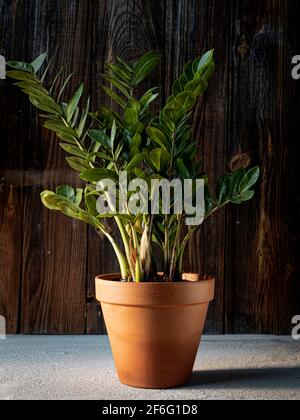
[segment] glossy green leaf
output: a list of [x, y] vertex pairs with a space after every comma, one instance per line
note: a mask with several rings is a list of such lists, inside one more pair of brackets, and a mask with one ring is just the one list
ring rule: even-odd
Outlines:
[[182, 159], [178, 158], [176, 161], [177, 166], [181, 177], [183, 179], [190, 179], [191, 177], [191, 176]]
[[86, 207], [89, 213], [96, 217], [98, 216], [98, 213], [96, 205], [97, 205], [97, 198], [99, 197], [91, 193], [88, 193], [86, 189], [85, 194], [85, 201]]
[[47, 53], [43, 53], [34, 60], [30, 65], [31, 65], [33, 69], [35, 74], [38, 72], [43, 65], [47, 57]]
[[217, 185], [217, 201], [219, 205], [220, 205], [224, 204], [229, 197], [230, 191], [230, 179], [228, 174], [226, 174], [220, 178]]
[[71, 186], [67, 185], [63, 185], [56, 188], [56, 194], [59, 195], [63, 196], [70, 200], [70, 201], [74, 202], [75, 198], [75, 191]]
[[85, 126], [89, 111], [90, 105], [90, 97], [88, 97], [86, 105], [81, 117], [77, 130], [78, 135], [80, 138], [83, 133]]
[[89, 167], [88, 164], [85, 159], [84, 159], [77, 157], [67, 157], [66, 160], [71, 168], [81, 173]]
[[169, 165], [171, 159], [170, 155], [165, 149], [161, 148], [155, 148], [157, 149], [153, 149], [150, 153], [150, 159], [153, 165], [158, 172], [159, 172]]
[[124, 171], [130, 172], [131, 171], [137, 167], [140, 163], [144, 161], [145, 157], [145, 153], [138, 153], [140, 154], [136, 154], [130, 162], [125, 166]]
[[252, 199], [254, 195], [255, 194], [253, 190], [248, 190], [246, 191], [245, 191], [239, 195], [239, 197], [244, 203], [244, 201], [248, 201]]
[[243, 192], [248, 190], [254, 185], [255, 185], [258, 179], [260, 174], [260, 170], [259, 167], [254, 167], [247, 172], [246, 173], [240, 184], [240, 191]]
[[102, 74], [102, 76], [105, 80], [109, 82], [121, 92], [125, 97], [129, 98], [130, 96], [128, 92], [128, 85], [119, 80], [116, 80], [113, 76], [106, 74]]
[[139, 99], [139, 102], [142, 110], [146, 108], [158, 97], [157, 88], [153, 88], [149, 90]]
[[113, 99], [113, 101], [119, 105], [124, 109], [125, 109], [126, 105], [126, 103], [124, 99], [117, 94], [111, 89], [105, 86], [102, 86], [102, 88], [107, 95]]
[[66, 113], [67, 121], [70, 121], [72, 118], [75, 112], [79, 102], [83, 93], [83, 84], [81, 84], [68, 104], [66, 109]]
[[[32, 65], [28, 63], [16, 61], [9, 61], [5, 63], [7, 66], [13, 68], [14, 70], [31, 73], [32, 74], [34, 74], [34, 69]], [[10, 72], [10, 77], [13, 77], [13, 72]], [[21, 77], [21, 75], [18, 76]]]
[[51, 191], [46, 190], [41, 193], [41, 200], [44, 206], [51, 210], [59, 210], [57, 206], [57, 205], [52, 202], [51, 201], [51, 197], [52, 199], [54, 195], [55, 197], [55, 193]]
[[76, 144], [76, 146], [71, 144], [65, 143], [59, 143], [60, 147], [65, 151], [70, 154], [74, 156], [80, 157], [84, 159], [86, 159], [88, 156], [87, 152], [84, 151], [80, 149], [79, 148]]
[[60, 107], [49, 97], [50, 98], [45, 97], [41, 97], [37, 95], [30, 95], [29, 100], [30, 98], [30, 101], [36, 108], [50, 113], [53, 114], [59, 115], [62, 111]]
[[146, 129], [147, 133], [151, 140], [153, 141], [167, 151], [168, 151], [169, 147], [169, 143], [166, 136], [165, 135], [161, 130], [155, 127], [151, 126]]
[[135, 63], [134, 68], [133, 80], [132, 81], [133, 86], [137, 86], [154, 68], [158, 63], [160, 60], [160, 55], [156, 52], [151, 51], [145, 54]]
[[95, 160], [95, 158], [99, 158], [105, 161], [113, 161], [113, 158], [110, 156], [104, 153], [100, 152], [91, 152], [93, 153], [89, 153], [86, 160], [90, 162]]
[[112, 149], [112, 146], [110, 137], [102, 130], [90, 130], [89, 133], [89, 137], [94, 141], [101, 144], [102, 145], [107, 148]]
[[212, 50], [207, 51], [201, 58], [197, 66], [197, 71], [201, 71], [202, 69], [206, 67], [212, 62], [214, 53], [214, 49], [210, 49]]
[[110, 141], [112, 150], [114, 150], [114, 146], [117, 132], [117, 128], [115, 119], [114, 118], [111, 130], [111, 134]]
[[140, 105], [136, 100], [133, 99], [129, 101], [129, 102], [126, 109], [124, 119], [125, 117], [125, 121], [128, 126], [132, 126], [133, 124], [137, 123], [139, 119], [139, 115], [141, 110], [141, 106]]
[[102, 179], [109, 179], [118, 180], [118, 176], [117, 175], [114, 171], [103, 168], [93, 168], [85, 170], [79, 175], [82, 180], [90, 182], [95, 183], [99, 182]]

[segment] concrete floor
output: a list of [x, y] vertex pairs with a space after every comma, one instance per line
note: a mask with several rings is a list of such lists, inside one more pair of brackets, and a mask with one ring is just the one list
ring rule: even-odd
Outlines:
[[6, 340], [0, 340], [0, 399], [90, 399], [107, 400], [118, 399], [123, 400], [154, 399], [204, 399], [208, 400], [223, 399], [300, 399], [300, 341], [295, 341], [290, 337], [242, 336], [204, 336], [195, 364], [194, 372], [189, 384], [182, 388], [166, 390], [146, 390], [130, 388], [119, 383], [114, 370], [111, 352], [107, 336], [8, 336]]

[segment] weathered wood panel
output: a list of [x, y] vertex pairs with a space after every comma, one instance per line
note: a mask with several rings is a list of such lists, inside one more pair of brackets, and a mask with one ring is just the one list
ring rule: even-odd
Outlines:
[[[59, 150], [56, 139], [45, 130], [39, 128], [38, 120], [34, 125], [34, 110], [30, 120], [31, 131], [27, 140], [25, 164], [24, 210], [23, 282], [21, 324], [23, 333], [85, 333], [85, 319], [87, 227], [79, 222], [66, 218], [59, 214], [50, 213], [40, 205], [40, 191], [47, 188], [51, 189], [69, 182], [75, 186], [79, 181], [77, 175], [66, 164], [64, 154]], [[28, 59], [32, 59], [42, 51], [49, 51], [50, 56], [55, 55], [55, 70], [66, 64], [66, 70], [61, 78], [66, 78], [69, 73], [76, 70], [66, 94], [71, 93], [83, 78], [89, 90], [91, 52], [87, 45], [91, 40], [91, 30], [90, 26], [91, 10], [84, 1], [76, 2], [72, 1], [56, 2], [49, 0], [28, 1], [29, 24], [28, 29]], [[53, 79], [53, 73], [48, 76]], [[35, 28], [30, 32], [30, 27]]]
[[[204, 159], [205, 170], [210, 174], [212, 184], [228, 168], [241, 159], [260, 165], [263, 173], [255, 200], [240, 207], [231, 206], [215, 215], [194, 237], [186, 256], [186, 268], [216, 275], [217, 282], [216, 299], [209, 312], [207, 332], [217, 333], [246, 332], [285, 333], [289, 331], [292, 316], [300, 312], [299, 256], [300, 246], [300, 224], [298, 219], [300, 204], [296, 159], [299, 154], [299, 119], [300, 83], [291, 78], [291, 57], [300, 53], [300, 35], [298, 29], [300, 6], [298, 0], [279, 0], [226, 2], [222, 0], [69, 0], [58, 2], [48, 0], [0, 1], [0, 52], [8, 58], [31, 59], [42, 51], [48, 50], [56, 66], [67, 64], [66, 72], [76, 70], [70, 92], [82, 78], [88, 90], [92, 92], [93, 108], [107, 100], [99, 88], [104, 62], [114, 54], [133, 59], [149, 49], [159, 50], [162, 57], [161, 66], [144, 85], [162, 85], [160, 104], [164, 102], [176, 77], [187, 60], [209, 48], [215, 48], [217, 70], [207, 93], [197, 107], [194, 118], [194, 134], [199, 144], [199, 157]], [[0, 256], [3, 268], [0, 277], [0, 314], [7, 315], [9, 332], [40, 333], [102, 333], [106, 330], [94, 294], [94, 275], [117, 270], [116, 260], [108, 243], [86, 227], [42, 208], [38, 194], [44, 188], [66, 183], [78, 183], [77, 177], [67, 166], [54, 138], [40, 128], [34, 111], [9, 83], [1, 81], [1, 131]]]
[[[4, 81], [0, 80], [0, 108], [1, 112], [0, 123], [1, 142], [0, 165], [0, 261], [1, 265], [0, 282], [0, 314], [6, 317], [7, 330], [12, 333], [18, 332], [19, 328], [20, 293], [21, 287], [22, 253], [22, 247], [23, 235], [22, 230], [23, 208], [23, 169], [24, 161], [23, 157], [24, 147], [28, 134], [28, 128], [26, 122], [29, 116], [25, 105], [26, 101], [20, 94], [16, 94], [14, 89]], [[26, 49], [26, 28], [27, 16], [26, 5], [16, 2], [14, 3], [0, 0], [0, 54], [5, 56], [8, 51], [15, 56], [22, 55]], [[11, 28], [19, 28], [18, 36], [12, 36]]]

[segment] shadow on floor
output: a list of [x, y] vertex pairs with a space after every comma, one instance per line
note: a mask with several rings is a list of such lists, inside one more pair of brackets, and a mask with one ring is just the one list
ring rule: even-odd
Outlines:
[[264, 368], [234, 369], [214, 370], [194, 371], [187, 387], [192, 388], [212, 388], [212, 384], [215, 387], [232, 388], [274, 388], [279, 387], [289, 389], [291, 388], [300, 390], [300, 367], [290, 368], [283, 368]]

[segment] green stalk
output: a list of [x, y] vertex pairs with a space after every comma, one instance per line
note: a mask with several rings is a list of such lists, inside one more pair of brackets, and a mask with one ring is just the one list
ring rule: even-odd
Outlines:
[[125, 256], [120, 249], [118, 245], [114, 239], [108, 232], [104, 231], [103, 232], [110, 242], [113, 247], [114, 250], [118, 260], [120, 268], [122, 279], [128, 279], [130, 271], [129, 268], [127, 260]]
[[128, 235], [121, 219], [117, 216], [114, 216], [115, 220], [119, 229], [120, 233], [124, 246], [126, 257], [129, 263], [130, 259], [130, 253], [129, 240]]
[[179, 216], [177, 217], [178, 225], [176, 235], [174, 242], [171, 258], [169, 274], [168, 281], [172, 282], [174, 279], [175, 274], [176, 270], [177, 254], [177, 249], [180, 238], [181, 226], [181, 217]]
[[135, 276], [135, 281], [137, 282], [141, 282], [142, 280], [142, 273], [141, 266], [140, 255], [139, 244], [136, 231], [135, 232], [134, 226], [131, 226], [132, 233], [133, 237], [134, 247], [136, 251], [136, 257]]
[[165, 215], [165, 241], [163, 249], [164, 251], [164, 276], [167, 276], [168, 274], [169, 260], [169, 230], [168, 221], [168, 217], [169, 216]]

